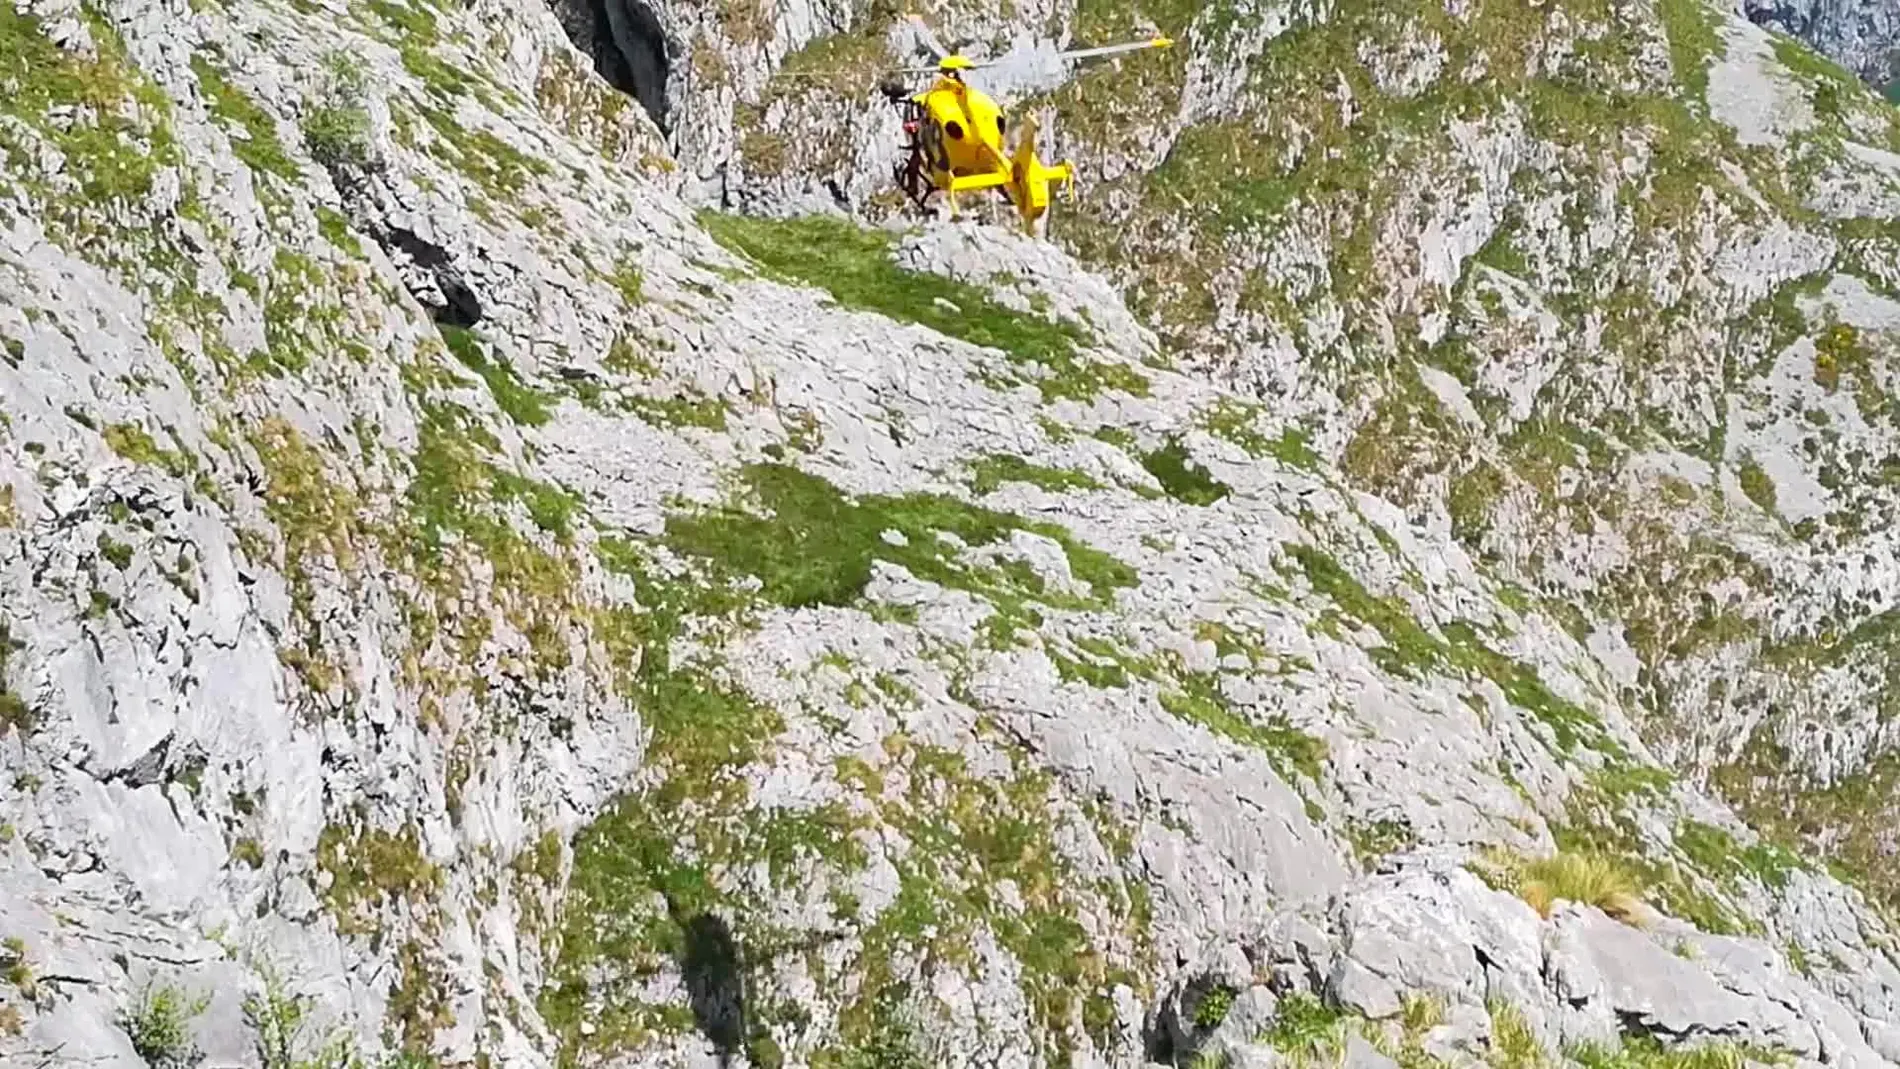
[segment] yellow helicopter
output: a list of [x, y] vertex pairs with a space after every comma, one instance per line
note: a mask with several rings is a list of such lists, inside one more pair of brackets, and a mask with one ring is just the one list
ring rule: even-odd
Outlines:
[[[1056, 52], [1033, 52], [1027, 56], [1009, 55], [979, 63], [943, 46], [915, 14], [907, 16], [926, 49], [938, 58], [935, 66], [890, 70], [878, 88], [900, 111], [907, 140], [902, 147], [905, 156], [892, 172], [897, 184], [919, 210], [927, 210], [929, 197], [940, 192], [946, 197], [952, 219], [958, 216], [958, 194], [997, 188], [1016, 209], [1026, 233], [1031, 233], [1048, 207], [1051, 183], [1061, 182], [1073, 197], [1075, 171], [1068, 160], [1049, 166], [1037, 155], [1037, 126], [1032, 118], [1017, 124], [1014, 151], [1005, 149], [1008, 122], [1004, 110], [993, 97], [965, 81], [966, 72], [1010, 63], [1021, 74], [1024, 63], [1041, 68], [1033, 73], [1042, 78], [1074, 61], [1173, 45], [1172, 39], [1159, 36], [1137, 42]], [[934, 81], [921, 92], [913, 88], [916, 77], [934, 75]]]
[[[1007, 123], [1004, 110], [992, 97], [965, 81], [965, 72], [995, 64], [974, 62], [960, 54], [933, 47], [940, 57], [934, 68], [912, 68], [897, 72], [903, 75], [936, 74], [935, 82], [924, 92], [911, 93], [899, 81], [887, 80], [880, 89], [902, 112], [906, 136], [905, 159], [895, 167], [894, 177], [907, 196], [922, 210], [931, 195], [940, 192], [946, 196], [952, 219], [958, 215], [957, 194], [987, 189], [1000, 189], [1017, 210], [1025, 232], [1033, 234], [1036, 223], [1048, 208], [1050, 183], [1060, 181], [1073, 197], [1075, 172], [1071, 161], [1046, 166], [1036, 152], [1037, 125], [1032, 117], [1018, 124], [1013, 152], [1004, 151]], [[1173, 45], [1171, 38], [1157, 37], [1145, 41], [1060, 52], [1048, 58], [1060, 63]]]

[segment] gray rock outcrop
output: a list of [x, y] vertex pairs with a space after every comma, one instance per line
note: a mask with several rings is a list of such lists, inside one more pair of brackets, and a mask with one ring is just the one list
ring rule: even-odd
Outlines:
[[1708, 1057], [1874, 1067], [1900, 1060], [1900, 980], [1891, 927], [1891, 524], [1900, 155], [1891, 108], [1794, 64], [1751, 22], [1696, 5], [1025, 7], [931, 12], [939, 36], [988, 55], [1165, 29], [1178, 48], [1028, 92], [1089, 183], [1038, 239], [971, 221], [911, 226], [878, 200], [894, 130], [860, 76], [917, 50], [886, 6], [37, 0], [0, 9], [0, 1063], [36, 1066], [1134, 1066], [1204, 1055], [1238, 1065], [1528, 1065], [1714, 1048]]

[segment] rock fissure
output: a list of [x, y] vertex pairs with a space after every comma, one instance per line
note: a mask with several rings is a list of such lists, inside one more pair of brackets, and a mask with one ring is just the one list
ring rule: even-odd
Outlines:
[[672, 63], [675, 52], [654, 8], [645, 0], [548, 0], [574, 47], [591, 57], [596, 72], [615, 89], [638, 103], [664, 135], [672, 131], [668, 94]]

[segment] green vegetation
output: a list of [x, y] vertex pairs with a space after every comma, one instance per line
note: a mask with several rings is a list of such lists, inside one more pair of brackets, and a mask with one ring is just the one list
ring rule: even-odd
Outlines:
[[1746, 496], [1765, 512], [1771, 516], [1776, 515], [1777, 492], [1774, 482], [1758, 462], [1750, 458], [1742, 463], [1737, 473], [1740, 486]]
[[630, 259], [623, 259], [616, 266], [615, 272], [610, 280], [628, 308], [637, 307], [644, 303], [644, 275], [636, 263]]
[[325, 57], [327, 81], [318, 101], [308, 107], [301, 122], [305, 146], [315, 160], [326, 167], [361, 169], [370, 162], [370, 118], [366, 107], [367, 85], [366, 74], [359, 60], [347, 53], [337, 52]]
[[1285, 465], [1310, 471], [1318, 470], [1320, 458], [1311, 448], [1307, 434], [1297, 427], [1286, 427], [1277, 439], [1269, 438], [1255, 429], [1255, 423], [1264, 410], [1260, 406], [1223, 397], [1201, 416], [1201, 426], [1211, 434], [1234, 443], [1254, 458], [1272, 457]]
[[1617, 920], [1632, 924], [1642, 923], [1642, 888], [1637, 876], [1615, 858], [1604, 854], [1562, 852], [1550, 858], [1528, 859], [1494, 851], [1470, 867], [1495, 889], [1507, 890], [1519, 896], [1547, 919], [1556, 901], [1570, 901], [1596, 907]]
[[114, 541], [109, 535], [102, 533], [96, 543], [101, 555], [121, 571], [128, 569], [131, 563], [134, 551], [131, 546]]
[[309, 257], [280, 246], [274, 256], [264, 305], [266, 350], [252, 354], [246, 365], [250, 371], [272, 375], [295, 374], [336, 359], [340, 353], [355, 353], [361, 358], [368, 353], [347, 327], [344, 310], [339, 304], [323, 300], [322, 295], [331, 288], [328, 273]]
[[[289, 993], [275, 968], [266, 966], [263, 970], [265, 984], [263, 991], [246, 994], [243, 1003], [243, 1015], [255, 1036], [260, 1069], [339, 1069], [360, 1066], [362, 1061], [347, 1030], [339, 1026], [321, 1040], [312, 1033], [310, 1014], [315, 1002], [311, 997]], [[399, 1056], [379, 1063], [376, 1069], [422, 1069]]]
[[[744, 483], [769, 519], [731, 506], [698, 515], [676, 515], [668, 519], [665, 540], [676, 551], [712, 561], [730, 572], [758, 577], [764, 600], [793, 607], [821, 604], [848, 605], [855, 601], [870, 578], [872, 561], [882, 559], [904, 567], [921, 578], [988, 597], [1003, 614], [1024, 613], [1026, 598], [1065, 608], [1069, 604], [1024, 567], [971, 567], [960, 565], [938, 533], [949, 533], [972, 547], [993, 544], [1020, 530], [1049, 537], [1064, 547], [1073, 575], [1091, 586], [1097, 603], [1106, 603], [1115, 589], [1136, 583], [1134, 570], [1105, 553], [1082, 544], [1057, 525], [1028, 521], [934, 494], [870, 495], [852, 501], [823, 479], [780, 464], [754, 464], [743, 470]], [[898, 532], [902, 545], [884, 539], [886, 531]]]
[[1315, 1069], [1334, 1060], [1344, 1048], [1350, 1023], [1348, 1014], [1312, 995], [1293, 994], [1280, 999], [1275, 1021], [1260, 1037], [1260, 1041], [1280, 1052], [1298, 1069]]
[[1560, 854], [1598, 859], [1626, 874], [1647, 901], [1671, 915], [1690, 921], [1703, 931], [1715, 934], [1740, 934], [1750, 927], [1715, 891], [1721, 889], [1683, 862], [1656, 847], [1633, 814], [1654, 806], [1653, 794], [1662, 775], [1613, 761], [1574, 787], [1565, 801], [1565, 821], [1552, 827]]
[[1332, 600], [1345, 615], [1373, 628], [1386, 643], [1371, 653], [1383, 669], [1402, 676], [1415, 676], [1424, 671], [1457, 671], [1492, 679], [1511, 703], [1528, 712], [1549, 727], [1560, 750], [1571, 753], [1581, 744], [1613, 757], [1621, 756], [1622, 750], [1593, 714], [1550, 691], [1534, 669], [1492, 650], [1469, 625], [1459, 621], [1443, 626], [1444, 641], [1422, 628], [1406, 605], [1394, 598], [1375, 597], [1326, 553], [1314, 547], [1295, 545], [1286, 547], [1286, 554], [1301, 568], [1316, 591]]
[[294, 182], [300, 178], [300, 170], [286, 153], [278, 137], [276, 119], [229, 81], [219, 68], [202, 55], [195, 55], [190, 62], [212, 114], [219, 119], [240, 127], [245, 135], [242, 139], [233, 138], [233, 152], [255, 171]]
[[1168, 495], [1187, 504], [1204, 507], [1217, 503], [1229, 494], [1229, 488], [1215, 479], [1202, 467], [1194, 461], [1180, 440], [1172, 439], [1164, 445], [1142, 456], [1143, 467], [1158, 480]]
[[861, 1004], [860, 1024], [854, 1030], [853, 1042], [846, 1048], [836, 1052], [819, 1052], [812, 1064], [819, 1069], [936, 1069], [926, 1054], [927, 1043], [910, 1007], [910, 984], [892, 983], [880, 991], [876, 997]]
[[262, 868], [265, 860], [263, 848], [257, 840], [250, 838], [239, 838], [233, 842], [230, 853], [233, 859], [251, 868]]
[[447, 161], [476, 183], [484, 193], [498, 202], [513, 204], [521, 202], [529, 185], [535, 178], [552, 176], [553, 168], [537, 155], [531, 155], [507, 143], [488, 131], [471, 128], [448, 112], [432, 107], [423, 107], [421, 114], [439, 138], [437, 145]]
[[1723, 47], [1717, 31], [1719, 15], [1708, 6], [1707, 0], [1659, 0], [1658, 9], [1669, 41], [1671, 64], [1677, 81], [1695, 101], [1705, 102], [1708, 85], [1708, 71], [1711, 60], [1722, 53]]
[[1101, 483], [1083, 473], [1033, 464], [1013, 454], [992, 453], [970, 463], [972, 491], [980, 496], [990, 494], [1007, 482], [1023, 482], [1053, 493], [1061, 493], [1073, 490], [1088, 490], [1101, 489]]
[[261, 422], [249, 437], [268, 475], [264, 495], [266, 511], [282, 535], [285, 545], [285, 564], [294, 589], [310, 582], [305, 560], [314, 553], [324, 553], [342, 570], [348, 570], [356, 558], [355, 542], [358, 536], [357, 499], [353, 492], [329, 473], [322, 455], [288, 422], [274, 416]]
[[[790, 557], [824, 550], [822, 534], [835, 530], [854, 544], [861, 526], [880, 547], [883, 511], [917, 504], [910, 499], [844, 501], [827, 483], [795, 473], [753, 471], [773, 520], [748, 540], [767, 549], [789, 538], [793, 548], [766, 561], [698, 555], [716, 579], [755, 574], [766, 585], [756, 594], [655, 568], [641, 544], [607, 538], [600, 545], [603, 565], [632, 579], [639, 605], [604, 610], [595, 625], [613, 655], [619, 689], [654, 731], [648, 757], [659, 782], [622, 799], [576, 838], [560, 950], [539, 1006], [569, 1058], [624, 1049], [693, 1027], [685, 1006], [646, 1001], [647, 979], [693, 951], [707, 915], [725, 917], [756, 1009], [743, 1042], [756, 1064], [776, 1064], [775, 1026], [788, 1011], [773, 999], [770, 977], [784, 939], [760, 905], [827, 887], [837, 923], [860, 930], [861, 957], [847, 967], [865, 984], [843, 1010], [837, 1047], [810, 1052], [814, 1066], [925, 1065], [894, 962], [919, 955], [941, 967], [965, 968], [971, 932], [985, 926], [1025, 965], [1025, 987], [1040, 1026], [1059, 1045], [1077, 1011], [1099, 1003], [1116, 980], [1073, 923], [1080, 897], [1098, 892], [1068, 874], [1049, 822], [1053, 782], [1011, 749], [1012, 776], [980, 776], [955, 754], [887, 739], [885, 757], [903, 766], [907, 791], [896, 800], [883, 790], [883, 771], [855, 759], [839, 762], [838, 781], [877, 800], [876, 821], [898, 829], [916, 848], [899, 861], [900, 895], [886, 911], [869, 918], [836, 880], [860, 870], [868, 859], [853, 833], [866, 818], [844, 803], [809, 809], [767, 808], [752, 801], [746, 765], [768, 758], [782, 721], [723, 676], [716, 654], [683, 655], [680, 637], [717, 631], [753, 600], [847, 595], [851, 582], [827, 567], [811, 582]], [[690, 540], [709, 550], [744, 529], [749, 516], [700, 517]], [[775, 894], [731, 893], [714, 874], [757, 866]], [[897, 680], [878, 680], [878, 690], [902, 702], [906, 689]], [[1006, 878], [1018, 889], [1011, 906], [993, 888]]]
[[726, 403], [720, 399], [686, 390], [676, 397], [629, 397], [622, 400], [622, 408], [653, 425], [670, 428], [696, 427], [719, 431], [726, 429], [728, 411]]
[[17, 936], [8, 936], [0, 945], [0, 981], [12, 987], [18, 992], [29, 999], [34, 998], [38, 991], [37, 981], [28, 954], [25, 942]]
[[450, 352], [487, 384], [498, 406], [516, 423], [529, 426], [542, 426], [551, 419], [550, 396], [522, 383], [510, 365], [490, 361], [487, 341], [474, 331], [450, 325], [440, 325], [438, 329]]
[[[152, 227], [128, 227], [125, 209], [151, 195], [162, 170], [180, 163], [181, 153], [169, 125], [170, 103], [163, 92], [139, 75], [126, 59], [123, 44], [103, 18], [90, 20], [98, 55], [86, 58], [52, 43], [37, 17], [0, 9], [0, 112], [24, 125], [0, 131], [0, 155], [9, 158], [8, 183], [26, 196], [52, 239], [70, 251], [83, 251], [97, 263], [119, 269], [136, 278], [155, 264], [184, 271], [174, 250], [164, 249]], [[59, 175], [41, 175], [33, 161], [42, 154], [35, 139], [59, 150]], [[188, 278], [165, 278], [163, 296], [188, 291]]]
[[1285, 427], [1278, 438], [1270, 438], [1258, 431], [1255, 425], [1264, 410], [1260, 406], [1223, 396], [1209, 409], [1201, 414], [1201, 425], [1208, 433], [1234, 443], [1254, 458], [1272, 457], [1284, 465], [1315, 472], [1320, 464], [1320, 457], [1312, 450], [1306, 432], [1296, 427]]
[[38, 719], [32, 708], [12, 689], [8, 679], [9, 661], [16, 650], [25, 647], [13, 640], [8, 625], [0, 620], [0, 736], [9, 731], [16, 731], [23, 736], [30, 734], [36, 728]]
[[1732, 835], [1723, 829], [1694, 821], [1685, 821], [1676, 829], [1675, 840], [1678, 848], [1707, 874], [1720, 879], [1734, 880], [1749, 876], [1769, 890], [1778, 891], [1786, 887], [1793, 872], [1808, 868], [1795, 854], [1767, 842], [1759, 842], [1745, 848], [1736, 843]]
[[1487, 1007], [1492, 1025], [1492, 1065], [1499, 1069], [1549, 1069], [1553, 1062], [1520, 1009], [1507, 1003], [1495, 999], [1488, 1002]]
[[1750, 1066], [1775, 1066], [1788, 1064], [1792, 1059], [1780, 1051], [1730, 1043], [1716, 1043], [1694, 1046], [1665, 1047], [1656, 1037], [1645, 1035], [1625, 1035], [1619, 1045], [1587, 1044], [1574, 1046], [1564, 1051], [1568, 1058], [1583, 1069], [1745, 1069]]
[[1109, 389], [1145, 397], [1149, 382], [1140, 374], [1121, 365], [1095, 361], [1080, 354], [1087, 337], [1081, 328], [1070, 322], [1058, 323], [1000, 305], [979, 287], [932, 274], [901, 269], [891, 258], [892, 235], [819, 215], [782, 221], [703, 211], [699, 224], [724, 246], [755, 261], [771, 275], [787, 282], [823, 288], [843, 307], [875, 312], [904, 323], [916, 323], [967, 342], [1004, 351], [1014, 363], [1038, 365], [1045, 374], [1036, 382], [1046, 402], [1064, 398], [1087, 402]]
[[1196, 1025], [1204, 1029], [1215, 1028], [1224, 1021], [1238, 992], [1232, 986], [1220, 984], [1202, 994], [1195, 1007], [1193, 1018]]
[[1324, 742], [1299, 730], [1277, 714], [1263, 724], [1236, 711], [1220, 691], [1217, 676], [1207, 674], [1183, 673], [1179, 690], [1161, 693], [1160, 701], [1164, 709], [1180, 719], [1197, 724], [1240, 744], [1263, 751], [1286, 782], [1297, 783], [1297, 775], [1318, 783], [1321, 777], [1321, 766], [1328, 754]]
[[[1760, 729], [1734, 760], [1715, 769], [1711, 782], [1724, 796], [1734, 800], [1745, 819], [1772, 842], [1807, 846], [1838, 877], [1858, 888], [1889, 910], [1900, 909], [1900, 862], [1887, 847], [1895, 815], [1894, 798], [1900, 798], [1900, 757], [1883, 755], [1826, 786], [1817, 786], [1804, 776], [1798, 761]], [[1782, 867], [1770, 864], [1754, 874], [1765, 881]], [[1735, 859], [1751, 872], [1765, 860]], [[1726, 865], [1716, 865], [1717, 874], [1734, 869]]]
[[133, 462], [157, 467], [176, 477], [186, 474], [189, 468], [183, 455], [162, 449], [144, 429], [133, 423], [115, 423], [106, 426], [101, 433], [107, 445], [118, 455]]
[[404, 36], [426, 43], [432, 43], [438, 39], [438, 29], [435, 16], [427, 7], [414, 7], [391, 0], [367, 0], [364, 6], [391, 29]]
[[151, 1069], [191, 1069], [201, 1056], [191, 1034], [191, 1021], [203, 1013], [210, 1001], [208, 996], [192, 996], [168, 984], [146, 989], [135, 1005], [121, 1013], [118, 1024], [130, 1039], [134, 1049]]
[[1389, 820], [1367, 822], [1349, 820], [1344, 833], [1362, 863], [1370, 864], [1388, 855], [1410, 849], [1418, 841], [1408, 822]]
[[416, 830], [409, 826], [394, 834], [377, 828], [349, 828], [331, 823], [321, 832], [317, 846], [317, 865], [333, 879], [323, 898], [337, 921], [339, 931], [348, 934], [370, 934], [379, 928], [374, 910], [399, 898], [408, 900], [416, 909], [429, 910], [445, 877], [422, 855]]

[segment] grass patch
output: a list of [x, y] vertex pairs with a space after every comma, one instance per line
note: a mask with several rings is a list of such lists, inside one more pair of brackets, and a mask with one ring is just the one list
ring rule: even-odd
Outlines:
[[1548, 858], [1528, 859], [1494, 850], [1472, 866], [1472, 870], [1494, 888], [1515, 893], [1547, 920], [1556, 901], [1570, 901], [1596, 907], [1613, 918], [1629, 925], [1642, 923], [1642, 884], [1636, 875], [1618, 859], [1606, 854], [1591, 852], [1562, 852]]
[[1177, 439], [1171, 439], [1164, 445], [1147, 453], [1141, 458], [1143, 467], [1156, 478], [1168, 495], [1187, 504], [1204, 507], [1213, 505], [1229, 495], [1231, 489], [1215, 479], [1208, 471], [1193, 460], [1184, 443]]
[[1598, 1044], [1579, 1044], [1566, 1050], [1567, 1059], [1583, 1069], [1745, 1069], [1750, 1066], [1776, 1066], [1792, 1064], [1792, 1058], [1779, 1051], [1725, 1042], [1687, 1046], [1667, 1047], [1654, 1037], [1647, 1035], [1628, 1035], [1618, 1045]]
[[101, 433], [107, 445], [119, 456], [135, 463], [157, 467], [176, 477], [181, 476], [189, 470], [183, 455], [160, 448], [150, 434], [136, 424], [128, 423], [114, 423], [106, 426]]
[[14, 653], [23, 646], [12, 639], [8, 625], [0, 620], [0, 735], [10, 730], [18, 731], [22, 736], [30, 734], [37, 725], [37, 715], [11, 688], [8, 682], [9, 661]]
[[1717, 32], [1718, 17], [1704, 0], [1658, 0], [1658, 12], [1662, 20], [1669, 45], [1671, 64], [1677, 82], [1696, 102], [1705, 102], [1708, 85], [1708, 72], [1711, 61], [1724, 50]]
[[1387, 661], [1403, 675], [1407, 670], [1439, 666], [1447, 660], [1446, 646], [1418, 624], [1410, 609], [1397, 599], [1375, 597], [1332, 557], [1318, 548], [1301, 545], [1289, 545], [1284, 550], [1301, 569], [1316, 592], [1326, 596], [1347, 615], [1371, 627], [1381, 635], [1391, 653]]
[[366, 106], [367, 76], [361, 62], [348, 53], [334, 52], [325, 57], [324, 63], [328, 78], [318, 100], [305, 111], [301, 124], [305, 146], [313, 158], [326, 167], [365, 168], [370, 162], [371, 120]]
[[1696, 821], [1684, 821], [1675, 831], [1675, 843], [1690, 860], [1711, 876], [1731, 880], [1750, 876], [1768, 889], [1778, 891], [1787, 888], [1793, 872], [1806, 870], [1807, 866], [1793, 853], [1765, 841], [1742, 848], [1726, 830]]
[[551, 395], [523, 384], [510, 365], [491, 362], [485, 340], [472, 330], [450, 325], [440, 325], [438, 329], [449, 350], [463, 364], [483, 379], [499, 407], [516, 423], [529, 426], [542, 426], [551, 419]]
[[1162, 693], [1159, 700], [1166, 711], [1183, 720], [1198, 724], [1222, 736], [1265, 753], [1284, 779], [1294, 783], [1298, 774], [1318, 784], [1327, 750], [1324, 742], [1297, 729], [1282, 717], [1276, 716], [1263, 724], [1237, 712], [1220, 692], [1216, 675], [1186, 674], [1178, 691]]
[[519, 202], [533, 179], [553, 175], [552, 167], [540, 158], [527, 154], [488, 132], [471, 128], [447, 112], [431, 107], [424, 107], [421, 114], [449, 150], [450, 161], [492, 198], [505, 203]]
[[1294, 1065], [1302, 1068], [1330, 1063], [1342, 1052], [1346, 1041], [1350, 1017], [1345, 1011], [1309, 994], [1290, 994], [1280, 1000], [1273, 1024], [1262, 1033], [1259, 1040], [1287, 1057]]
[[212, 62], [199, 54], [191, 58], [191, 66], [206, 97], [209, 109], [216, 118], [239, 127], [246, 136], [233, 139], [233, 152], [255, 171], [272, 174], [291, 182], [300, 180], [300, 170], [287, 154], [278, 137], [275, 119], [228, 79]]
[[1402, 677], [1419, 678], [1428, 671], [1459, 672], [1491, 679], [1511, 702], [1549, 727], [1559, 749], [1569, 754], [1582, 744], [1611, 757], [1622, 757], [1624, 752], [1592, 713], [1552, 692], [1533, 668], [1491, 649], [1468, 624], [1456, 621], [1443, 626], [1444, 641], [1422, 627], [1407, 607], [1397, 599], [1374, 596], [1328, 554], [1314, 547], [1291, 545], [1284, 550], [1303, 571], [1317, 593], [1327, 596], [1344, 614], [1373, 628], [1386, 644], [1371, 654], [1382, 669]]
[[1737, 474], [1740, 487], [1748, 498], [1770, 516], [1776, 515], [1777, 495], [1775, 484], [1762, 467], [1752, 457], [1741, 464]]
[[323, 897], [338, 922], [338, 930], [346, 934], [369, 934], [380, 928], [376, 910], [402, 899], [425, 911], [443, 885], [443, 873], [424, 857], [416, 830], [409, 826], [394, 834], [377, 828], [350, 829], [332, 823], [321, 831], [317, 846], [317, 866], [333, 878]]
[[891, 258], [892, 235], [823, 216], [779, 220], [702, 211], [699, 224], [724, 247], [749, 258], [780, 280], [822, 288], [846, 308], [874, 312], [903, 323], [914, 323], [970, 343], [1003, 351], [1016, 363], [1039, 365], [1047, 374], [1037, 383], [1046, 402], [1064, 398], [1087, 402], [1109, 389], [1146, 397], [1149, 384], [1144, 376], [1123, 366], [1091, 360], [1079, 351], [1089, 338], [1084, 330], [1072, 322], [1057, 322], [1003, 306], [977, 286], [928, 273], [903, 269]]
[[[676, 551], [717, 562], [731, 572], [758, 577], [765, 600], [790, 607], [854, 603], [869, 579], [874, 559], [898, 564], [923, 579], [987, 596], [1002, 610], [1029, 597], [1062, 604], [1028, 569], [989, 569], [960, 566], [939, 534], [948, 533], [970, 546], [991, 545], [1021, 530], [1049, 537], [1064, 546], [1073, 576], [1091, 586], [1096, 604], [1107, 603], [1116, 588], [1135, 585], [1136, 571], [1112, 556], [1077, 542], [1066, 530], [932, 494], [870, 495], [852, 501], [823, 478], [780, 464], [754, 464], [742, 472], [745, 485], [764, 516], [730, 507], [698, 515], [676, 515], [668, 519], [664, 540]], [[885, 540], [886, 531], [897, 532], [901, 545]]]
[[1258, 405], [1223, 397], [1201, 415], [1201, 425], [1208, 433], [1234, 443], [1254, 458], [1272, 457], [1285, 465], [1309, 471], [1317, 470], [1322, 459], [1311, 449], [1309, 435], [1298, 427], [1286, 427], [1278, 438], [1270, 438], [1255, 429], [1255, 422], [1264, 410]]
[[1092, 490], [1102, 488], [1100, 483], [1083, 473], [1032, 464], [1014, 454], [988, 454], [971, 463], [971, 490], [978, 495], [988, 495], [1007, 482], [1023, 482], [1050, 492], [1060, 493], [1072, 490]]

